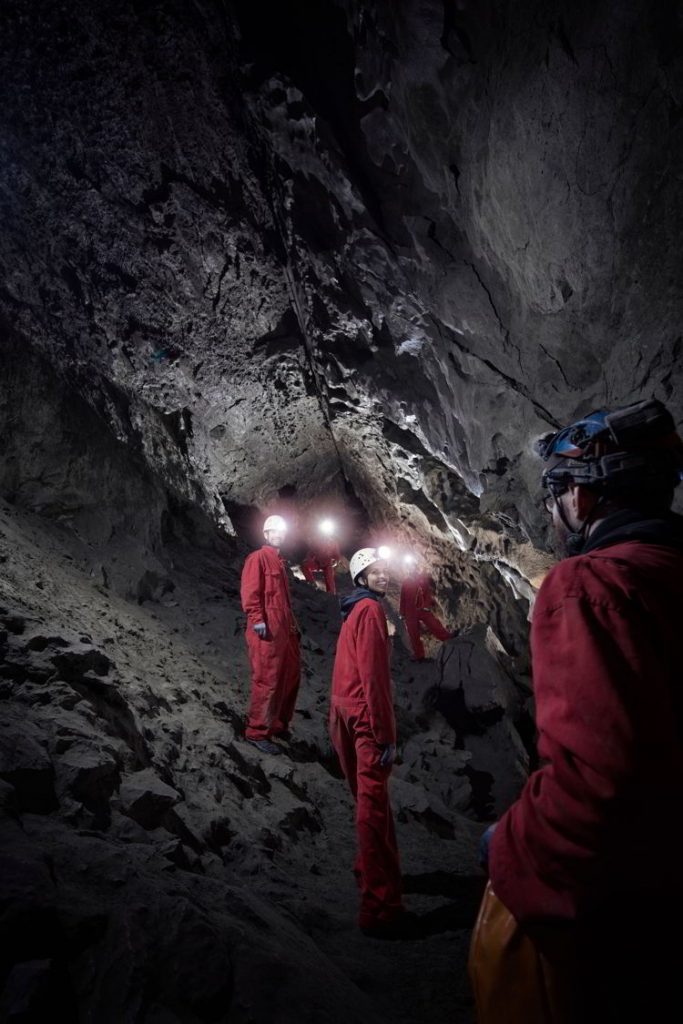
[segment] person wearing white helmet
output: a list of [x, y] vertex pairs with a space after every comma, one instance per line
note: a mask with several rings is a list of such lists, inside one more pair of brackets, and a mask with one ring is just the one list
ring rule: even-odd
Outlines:
[[389, 640], [385, 614], [380, 603], [388, 583], [387, 565], [375, 548], [362, 548], [350, 560], [350, 572], [355, 590], [341, 601], [343, 623], [337, 645], [333, 674], [330, 716], [330, 735], [343, 771], [355, 800], [358, 849], [354, 870], [360, 891], [359, 927], [365, 934], [377, 937], [408, 937], [415, 918], [403, 908], [400, 862], [388, 792], [388, 781], [395, 753], [396, 730], [389, 662]]
[[278, 514], [266, 517], [263, 528], [265, 544], [246, 558], [241, 579], [241, 594], [242, 606], [247, 616], [246, 636], [251, 670], [251, 692], [245, 737], [264, 753], [279, 754], [282, 750], [272, 741], [273, 737], [286, 739], [289, 735], [289, 726], [294, 709], [300, 680], [299, 630], [292, 610], [286, 564], [279, 554], [288, 528], [285, 522]]

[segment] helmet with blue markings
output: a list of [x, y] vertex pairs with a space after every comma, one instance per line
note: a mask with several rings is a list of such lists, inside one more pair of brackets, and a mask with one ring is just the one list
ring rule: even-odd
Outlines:
[[683, 443], [676, 430], [672, 415], [660, 401], [652, 399], [611, 411], [597, 410], [553, 434], [547, 435], [537, 445], [537, 450], [548, 466], [543, 473], [542, 484], [557, 496], [573, 484], [583, 485], [604, 493], [631, 493], [646, 487], [659, 491], [675, 488], [683, 477]]

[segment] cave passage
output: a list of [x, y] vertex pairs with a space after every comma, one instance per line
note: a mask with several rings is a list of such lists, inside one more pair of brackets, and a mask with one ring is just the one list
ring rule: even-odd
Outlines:
[[[3, 0], [0, 16], [0, 659], [0, 811], [2, 822], [0, 1017], [14, 1022], [63, 1020], [142, 1024], [475, 1021], [466, 965], [470, 938], [486, 879], [479, 863], [479, 838], [514, 803], [539, 762], [528, 635], [537, 593], [559, 554], [552, 523], [561, 488], [544, 495], [536, 442], [591, 412], [655, 398], [681, 419], [682, 37], [680, 5], [632, 0], [539, 4], [532, 0], [289, 0], [126, 0], [114, 5]], [[388, 942], [359, 931], [355, 807], [329, 733], [331, 680], [353, 556], [363, 548], [381, 549], [397, 753], [389, 784], [406, 907], [419, 919], [419, 934]], [[245, 612], [243, 571], [272, 515], [286, 520], [286, 538], [265, 577], [287, 581], [301, 670], [296, 701], [271, 753], [249, 742], [255, 624]]]

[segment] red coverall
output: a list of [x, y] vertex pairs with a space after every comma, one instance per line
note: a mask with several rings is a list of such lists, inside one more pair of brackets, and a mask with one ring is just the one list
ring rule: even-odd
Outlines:
[[[242, 606], [247, 615], [246, 637], [251, 669], [251, 696], [245, 735], [251, 739], [266, 739], [283, 732], [288, 728], [294, 709], [300, 681], [300, 660], [298, 628], [292, 610], [285, 562], [274, 547], [266, 545], [246, 558], [241, 579], [241, 594]], [[261, 639], [253, 630], [253, 625], [263, 621], [267, 627], [266, 639]]]
[[367, 927], [394, 919], [403, 911], [399, 856], [388, 792], [388, 781], [392, 766], [380, 767], [381, 746], [395, 743], [396, 732], [389, 663], [389, 641], [385, 615], [378, 601], [366, 598], [358, 602], [343, 623], [337, 645], [333, 675], [330, 720], [330, 734], [343, 771], [355, 800], [358, 850], [354, 868], [361, 895], [359, 927]]
[[320, 545], [314, 550], [309, 552], [301, 565], [302, 572], [306, 580], [311, 584], [315, 583], [314, 572], [319, 571], [324, 573], [325, 584], [327, 593], [336, 594], [336, 585], [335, 568], [341, 556], [339, 548], [335, 541], [330, 541]]
[[416, 576], [406, 577], [401, 588], [399, 612], [405, 623], [415, 657], [420, 660], [425, 658], [425, 651], [420, 634], [420, 628], [421, 624], [425, 626], [433, 636], [442, 641], [450, 639], [451, 635], [442, 624], [430, 610], [434, 606], [435, 602], [429, 577], [421, 574]]
[[[669, 1020], [662, 988], [679, 982], [683, 956], [680, 937], [683, 884], [683, 834], [680, 809], [683, 790], [683, 698], [680, 625], [683, 602], [683, 549], [633, 540], [618, 543], [564, 561], [553, 568], [540, 589], [533, 614], [531, 640], [539, 753], [543, 766], [530, 777], [518, 801], [502, 817], [490, 841], [489, 870], [493, 891], [522, 925], [551, 922], [573, 923], [586, 991], [594, 993], [576, 1016], [584, 1023], [600, 1017], [598, 990], [610, 972], [625, 1000], [624, 1021]], [[670, 925], [675, 937], [663, 942]]]

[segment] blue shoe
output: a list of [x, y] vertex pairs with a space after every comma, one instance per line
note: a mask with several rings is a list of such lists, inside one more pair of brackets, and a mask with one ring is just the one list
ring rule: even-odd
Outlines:
[[267, 739], [253, 739], [247, 738], [247, 742], [253, 745], [263, 753], [274, 755], [280, 755], [282, 752], [278, 746]]

